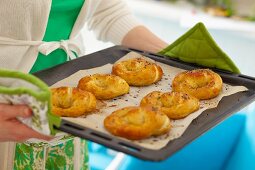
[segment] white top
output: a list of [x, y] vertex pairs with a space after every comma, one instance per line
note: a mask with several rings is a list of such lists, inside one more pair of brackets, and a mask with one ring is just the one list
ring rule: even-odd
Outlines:
[[125, 3], [119, 0], [86, 0], [74, 25], [69, 40], [65, 40], [53, 42], [42, 42], [45, 33], [51, 6], [51, 0], [1, 0], [0, 3], [0, 68], [19, 70], [25, 72], [29, 72], [37, 58], [39, 52], [40, 52], [46, 55], [59, 48], [63, 48], [71, 59], [75, 58], [72, 51], [76, 52], [80, 56], [85, 54], [84, 45], [82, 42], [80, 31], [87, 22], [88, 28], [94, 31], [99, 40], [110, 41], [116, 44], [120, 44], [124, 36], [132, 29], [140, 24], [132, 15]]
[[[125, 4], [119, 0], [86, 0], [76, 21], [70, 36], [69, 40], [65, 40], [53, 42], [42, 42], [45, 33], [51, 6], [51, 0], [0, 0], [0, 69], [13, 69], [25, 72], [29, 72], [37, 58], [39, 52], [40, 52], [46, 55], [60, 47], [65, 50], [70, 58], [74, 58], [72, 51], [75, 51], [79, 56], [84, 55], [85, 51], [83, 45], [80, 32], [86, 22], [88, 24], [88, 28], [94, 31], [98, 39], [105, 41], [110, 41], [116, 44], [120, 44], [124, 36], [133, 28], [140, 25], [134, 18]], [[0, 169], [12, 169], [13, 163], [15, 145], [11, 143], [0, 143], [0, 155], [5, 155], [0, 158]], [[75, 164], [75, 169], [80, 169], [76, 166], [79, 164]], [[77, 147], [80, 145], [74, 145]]]

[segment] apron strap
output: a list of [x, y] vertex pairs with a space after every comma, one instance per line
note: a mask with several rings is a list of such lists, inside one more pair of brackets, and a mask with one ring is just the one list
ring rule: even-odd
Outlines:
[[70, 40], [52, 41], [48, 42], [40, 41], [31, 41], [17, 40], [9, 38], [4, 37], [0, 37], [0, 45], [5, 45], [24, 46], [38, 46], [38, 51], [46, 56], [57, 49], [63, 49], [66, 53], [68, 58], [66, 59], [68, 60], [72, 59], [71, 60], [76, 58], [76, 54], [79, 56], [81, 54], [81, 50], [78, 44], [74, 42], [75, 41], [68, 39]]

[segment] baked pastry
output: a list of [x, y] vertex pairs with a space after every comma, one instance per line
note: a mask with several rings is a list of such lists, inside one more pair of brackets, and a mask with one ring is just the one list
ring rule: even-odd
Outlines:
[[140, 103], [140, 106], [151, 106], [156, 108], [166, 115], [171, 119], [179, 119], [183, 118], [187, 116], [191, 113], [199, 109], [199, 100], [196, 98], [185, 93], [179, 92], [172, 92], [164, 93], [157, 91], [155, 91], [150, 93], [143, 98]]
[[175, 77], [172, 83], [172, 85], [173, 91], [182, 92], [189, 94], [199, 99], [210, 99], [215, 97], [218, 96], [222, 89], [223, 82], [222, 81], [221, 77], [216, 73], [211, 70], [207, 69], [197, 69], [195, 70], [182, 72]]
[[59, 87], [57, 88], [52, 88], [51, 91], [52, 95], [51, 96], [52, 112], [57, 115], [61, 116], [72, 117], [76, 117], [87, 114], [90, 112], [94, 111], [96, 108], [96, 100], [95, 96], [91, 93], [77, 88], [67, 87]]
[[141, 58], [132, 58], [134, 59], [130, 59], [123, 61], [118, 62], [113, 65], [112, 70], [112, 74], [117, 75], [125, 79], [128, 84], [134, 86], [146, 86], [152, 84], [161, 80], [163, 73], [162, 68], [154, 63], [153, 63]]
[[151, 136], [157, 136], [165, 133], [169, 131], [171, 127], [170, 125], [170, 121], [166, 115], [155, 110], [154, 110], [150, 107], [127, 107], [123, 108], [113, 112], [112, 114], [105, 118], [104, 123], [105, 128], [111, 133], [114, 135], [126, 138], [132, 140], [138, 140], [147, 138]]
[[123, 95], [129, 92], [129, 86], [126, 81], [118, 76], [109, 74], [94, 74], [94, 75], [83, 77], [83, 78], [79, 80], [78, 87], [79, 88], [83, 90], [89, 91], [95, 95], [97, 99], [101, 99], [105, 100], [107, 99], [111, 99], [115, 97]]

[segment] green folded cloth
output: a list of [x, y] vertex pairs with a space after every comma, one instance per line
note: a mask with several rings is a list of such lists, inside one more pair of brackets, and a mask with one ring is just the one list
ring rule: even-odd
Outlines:
[[[33, 115], [28, 118], [17, 118], [22, 122], [38, 132], [48, 135], [50, 134], [54, 134], [59, 131], [54, 130], [53, 125], [59, 127], [61, 122], [60, 117], [54, 116], [51, 112], [51, 96], [49, 87], [42, 81], [33, 75], [11, 70], [4, 70], [0, 69], [0, 103], [13, 104], [13, 105], [24, 104], [31, 108]], [[50, 141], [45, 141], [37, 139], [31, 139], [23, 143], [17, 143], [15, 150], [13, 164], [13, 170], [23, 170], [38, 169], [75, 169], [73, 168], [88, 170], [88, 153], [85, 140], [79, 139], [63, 133], [59, 133]], [[76, 164], [78, 160], [79, 164]]]
[[30, 107], [33, 112], [33, 116], [29, 118], [19, 118], [22, 122], [30, 127], [35, 130], [42, 133], [47, 135], [51, 134], [55, 134], [54, 130], [53, 125], [59, 126], [60, 122], [59, 118], [51, 114], [50, 90], [46, 84], [36, 77], [32, 75], [12, 70], [4, 70], [0, 69], [0, 103], [15, 104], [24, 104]]
[[203, 23], [198, 23], [192, 28], [174, 42], [167, 47], [158, 53], [172, 58], [177, 58], [185, 62], [194, 63], [211, 68], [216, 68], [226, 70], [235, 73], [240, 73], [239, 69], [237, 67], [227, 54], [223, 52], [214, 40], [207, 30]]

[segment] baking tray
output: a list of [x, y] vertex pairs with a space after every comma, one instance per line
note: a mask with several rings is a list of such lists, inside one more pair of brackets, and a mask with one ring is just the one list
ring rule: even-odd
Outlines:
[[[128, 141], [115, 137], [109, 135], [62, 119], [60, 127], [55, 127], [58, 129], [76, 136], [93, 141], [115, 150], [131, 155], [144, 160], [157, 161], [163, 160], [165, 159], [216, 125], [231, 115], [254, 101], [255, 97], [255, 78], [239, 74], [233, 74], [229, 72], [217, 69], [212, 69], [216, 72], [220, 74], [225, 83], [233, 85], [242, 85], [247, 87], [248, 91], [237, 93], [223, 98], [216, 108], [210, 109], [205, 111], [192, 121], [182, 136], [169, 142], [166, 146], [158, 150], [147, 149]], [[87, 55], [43, 71], [38, 72], [34, 74], [48, 84], [49, 86], [61, 80], [82, 69], [88, 69], [101, 66], [109, 63], [113, 63], [128, 53], [134, 51], [160, 62], [176, 67], [188, 70], [199, 68], [203, 68], [200, 66], [183, 62], [177, 59], [173, 59], [160, 55], [128, 48], [121, 46], [115, 46], [110, 48]], [[211, 113], [218, 113], [216, 114], [209, 114]]]

